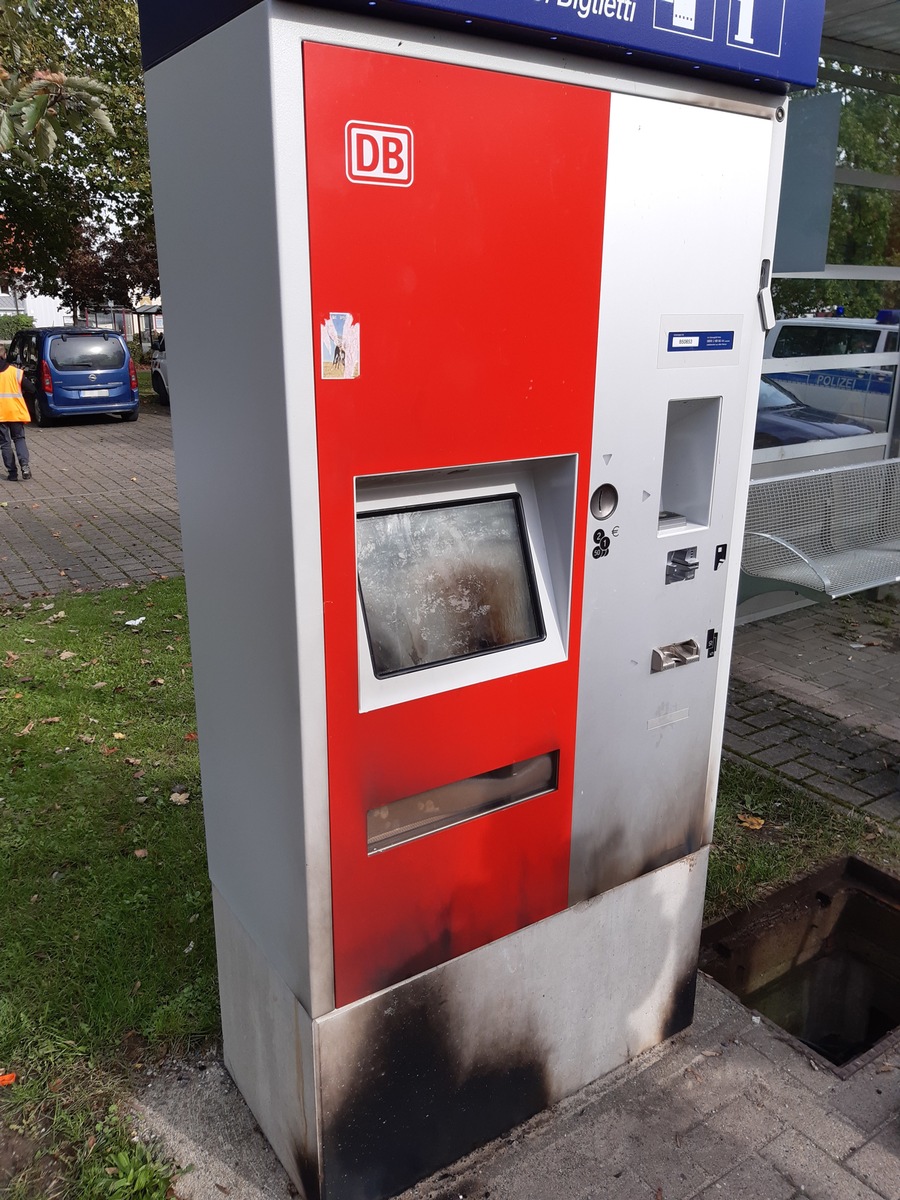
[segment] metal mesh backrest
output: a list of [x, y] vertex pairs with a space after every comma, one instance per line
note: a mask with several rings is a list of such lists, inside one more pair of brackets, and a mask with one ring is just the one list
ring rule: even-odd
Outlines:
[[[760, 481], [750, 486], [746, 529], [779, 535], [811, 556], [858, 548], [900, 537], [900, 459], [875, 464], [811, 472], [785, 479]], [[745, 547], [745, 554], [762, 553], [771, 561], [774, 549], [773, 545], [762, 546], [759, 539], [749, 538]]]

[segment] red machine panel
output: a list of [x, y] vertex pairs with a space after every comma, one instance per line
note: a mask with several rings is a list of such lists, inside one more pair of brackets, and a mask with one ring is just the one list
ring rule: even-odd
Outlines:
[[[313, 311], [320, 356], [316, 393], [322, 531], [336, 997], [341, 1005], [552, 914], [566, 906], [588, 459], [591, 444], [609, 101], [605, 93], [509, 75], [310, 43], [304, 53]], [[575, 454], [580, 458], [568, 661], [367, 712], [359, 712], [356, 621], [355, 476]], [[558, 787], [546, 794], [375, 853], [367, 852], [366, 813], [395, 800], [552, 751], [559, 751]]]

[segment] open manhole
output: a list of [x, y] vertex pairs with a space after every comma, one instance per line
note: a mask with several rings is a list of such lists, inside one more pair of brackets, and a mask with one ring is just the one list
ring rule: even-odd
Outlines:
[[699, 966], [743, 1002], [803, 1044], [841, 1077], [846, 1077], [888, 1046], [900, 1033], [900, 881], [862, 860], [854, 857], [838, 860], [815, 874], [776, 893], [752, 908], [726, 917], [704, 928]]

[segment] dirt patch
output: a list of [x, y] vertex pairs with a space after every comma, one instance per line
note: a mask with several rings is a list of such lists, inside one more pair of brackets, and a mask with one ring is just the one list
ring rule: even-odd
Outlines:
[[11, 1129], [0, 1119], [0, 1196], [15, 1181], [24, 1189], [24, 1196], [32, 1200], [58, 1200], [66, 1194], [65, 1166], [38, 1141], [23, 1135]]

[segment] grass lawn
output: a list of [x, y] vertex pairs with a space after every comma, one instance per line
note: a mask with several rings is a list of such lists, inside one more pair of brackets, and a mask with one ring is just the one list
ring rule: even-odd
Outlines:
[[[66, 1195], [85, 1200], [119, 1196], [164, 1200], [170, 1189], [170, 1170], [134, 1139], [120, 1109], [129, 1071], [190, 1039], [217, 1033], [218, 1013], [210, 893], [206, 869], [188, 631], [183, 580], [17, 604], [0, 615], [0, 722], [7, 751], [0, 763], [0, 1079], [0, 1116], [0, 1192], [14, 1200], [37, 1200]], [[708, 916], [719, 915], [839, 854], [858, 852], [896, 869], [900, 861], [898, 838], [855, 813], [839, 810], [744, 766], [724, 763], [708, 890]], [[3, 1145], [15, 1141], [26, 1158], [44, 1154], [4, 1190]]]
[[[121, 1122], [111, 1112], [117, 1071], [143, 1052], [156, 1053], [172, 1042], [216, 1031], [218, 1019], [210, 895], [206, 871], [190, 657], [183, 580], [18, 605], [0, 617], [0, 714], [7, 753], [0, 771], [0, 908], [0, 980], [0, 1075], [16, 1073], [16, 1083], [0, 1089], [0, 1106], [8, 1125], [64, 1157], [60, 1166], [80, 1200], [113, 1194], [109, 1187], [124, 1176], [110, 1155], [134, 1150]], [[44, 1196], [22, 1179], [18, 1194]]]

